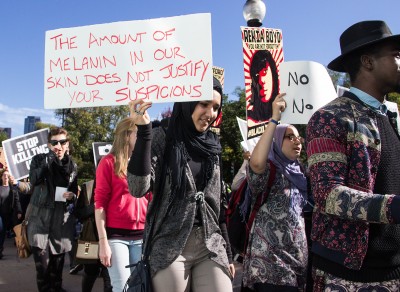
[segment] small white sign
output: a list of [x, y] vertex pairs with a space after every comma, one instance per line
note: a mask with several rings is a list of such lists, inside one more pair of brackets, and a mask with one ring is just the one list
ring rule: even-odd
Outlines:
[[243, 151], [250, 151], [251, 154], [253, 150], [260, 138], [260, 136], [254, 137], [256, 138], [247, 139], [247, 131], [248, 129], [246, 120], [244, 120], [238, 117], [236, 117], [243, 140], [242, 142], [241, 140], [241, 145], [243, 149]]
[[57, 201], [66, 202], [66, 198], [64, 197], [63, 196], [64, 193], [68, 191], [68, 189], [64, 187], [62, 187], [56, 186], [55, 197], [55, 201]]

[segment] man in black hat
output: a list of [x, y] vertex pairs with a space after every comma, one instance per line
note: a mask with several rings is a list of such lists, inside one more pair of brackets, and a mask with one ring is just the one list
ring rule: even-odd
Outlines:
[[315, 201], [312, 236], [314, 291], [399, 291], [400, 281], [400, 138], [393, 113], [389, 112], [383, 103], [386, 94], [393, 92], [400, 92], [400, 35], [393, 35], [384, 21], [363, 21], [353, 25], [343, 32], [340, 38], [341, 55], [328, 64], [328, 68], [340, 72], [348, 72], [352, 85], [350, 91], [318, 110], [309, 121], [307, 129], [307, 151], [311, 185]]

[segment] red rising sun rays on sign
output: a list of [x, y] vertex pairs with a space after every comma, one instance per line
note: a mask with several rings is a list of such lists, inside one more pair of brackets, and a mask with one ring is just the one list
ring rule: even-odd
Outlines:
[[[247, 102], [252, 98], [251, 85], [250, 66], [252, 62], [253, 57], [257, 50], [250, 49], [244, 45], [243, 50], [245, 81], [246, 105], [247, 109], [250, 110], [252, 109], [252, 105], [251, 105]], [[279, 75], [279, 66], [280, 64], [283, 60], [283, 48], [282, 46], [277, 50], [270, 50], [271, 54], [275, 61], [277, 65], [278, 77]]]

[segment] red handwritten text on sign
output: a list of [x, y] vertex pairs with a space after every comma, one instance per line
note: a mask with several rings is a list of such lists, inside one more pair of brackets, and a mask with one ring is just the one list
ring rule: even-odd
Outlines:
[[[130, 100], [143, 99], [150, 100], [154, 102], [165, 102], [212, 99], [212, 77], [210, 19], [210, 14], [197, 14], [177, 17], [142, 21], [122, 22], [50, 31], [46, 33], [45, 86], [45, 108], [65, 108], [127, 104]], [[192, 22], [205, 24], [203, 28], [193, 28]]]

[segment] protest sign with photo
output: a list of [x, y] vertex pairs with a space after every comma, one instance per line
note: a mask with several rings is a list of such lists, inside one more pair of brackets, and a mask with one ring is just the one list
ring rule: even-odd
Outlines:
[[280, 84], [281, 92], [287, 93], [284, 97], [287, 106], [281, 117], [281, 122], [292, 124], [307, 124], [313, 113], [317, 110], [337, 97], [337, 93], [330, 77], [325, 67], [317, 62], [307, 61], [291, 61], [281, 63], [280, 68]]
[[224, 68], [219, 67], [215, 66], [212, 66], [213, 78], [214, 76], [217, 80], [218, 79], [222, 86], [222, 88], [224, 88], [224, 84], [225, 72]]
[[94, 161], [95, 168], [97, 168], [98, 163], [101, 159], [104, 156], [110, 153], [112, 147], [112, 143], [110, 142], [93, 142], [92, 145], [93, 149]]
[[16, 180], [22, 179], [29, 176], [30, 165], [32, 157], [37, 154], [46, 153], [49, 151], [47, 143], [49, 128], [36, 131], [20, 136], [9, 139], [2, 142], [3, 149], [10, 174], [13, 175]]
[[278, 29], [268, 28], [242, 27], [242, 39], [243, 47], [244, 69], [246, 100], [246, 106], [248, 130], [248, 139], [259, 136], [264, 132], [265, 127], [272, 115], [272, 103], [279, 92], [279, 64], [284, 60], [282, 31]]
[[[213, 72], [213, 77], [215, 77], [220, 82], [222, 87], [222, 91], [223, 91], [224, 85], [224, 69], [220, 67], [213, 66], [212, 68]], [[220, 129], [222, 122], [222, 118], [223, 114], [222, 109], [221, 111], [217, 118], [213, 123], [209, 129], [218, 135], [220, 135]]]
[[167, 18], [119, 22], [53, 30], [46, 32], [45, 51], [44, 104], [46, 109], [91, 107], [100, 106], [125, 105], [130, 101], [140, 99], [155, 102], [171, 102], [205, 100], [212, 100], [212, 61], [211, 16], [208, 12]]

